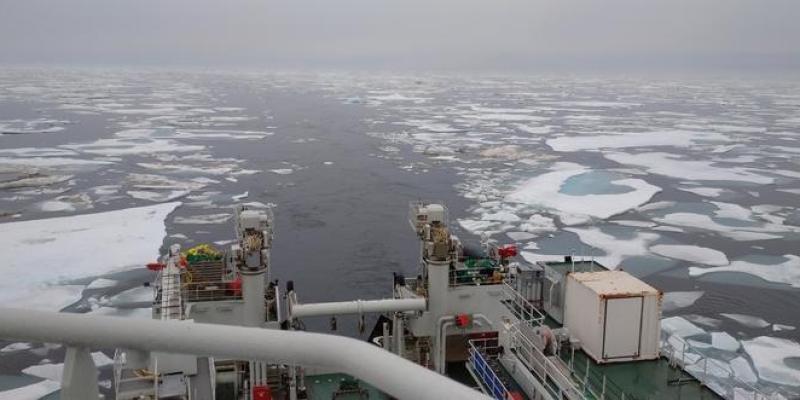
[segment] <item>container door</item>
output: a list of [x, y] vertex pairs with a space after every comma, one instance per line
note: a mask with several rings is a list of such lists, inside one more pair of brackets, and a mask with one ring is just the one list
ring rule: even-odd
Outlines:
[[643, 297], [631, 297], [629, 298], [615, 298], [606, 300], [605, 315], [606, 313], [603, 343], [603, 358], [607, 359], [639, 357], [640, 349], [641, 324], [643, 305]]

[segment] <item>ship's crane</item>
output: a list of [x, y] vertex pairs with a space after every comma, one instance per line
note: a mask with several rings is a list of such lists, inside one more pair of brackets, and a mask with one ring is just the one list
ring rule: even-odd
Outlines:
[[267, 319], [267, 310], [265, 298], [265, 287], [268, 280], [270, 251], [273, 237], [273, 225], [274, 217], [271, 209], [253, 208], [243, 205], [236, 208], [236, 232], [237, 242], [231, 246], [230, 261], [241, 276], [244, 304], [244, 325], [249, 326], [262, 326]]

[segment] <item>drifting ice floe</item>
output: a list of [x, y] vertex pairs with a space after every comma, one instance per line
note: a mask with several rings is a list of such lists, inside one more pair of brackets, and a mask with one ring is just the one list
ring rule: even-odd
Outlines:
[[650, 132], [624, 133], [589, 136], [564, 136], [547, 140], [546, 144], [556, 151], [563, 152], [588, 151], [596, 151], [602, 149], [660, 146], [690, 147], [699, 140], [728, 141], [727, 136], [711, 132], [679, 131], [665, 131], [663, 132]]
[[684, 191], [696, 194], [700, 196], [707, 197], [719, 197], [726, 190], [719, 188], [697, 187], [678, 187], [678, 189]]
[[74, 177], [74, 175], [47, 175], [37, 172], [14, 171], [18, 173], [17, 177], [7, 180], [0, 181], [0, 189], [14, 189], [47, 186], [68, 181]]
[[91, 168], [97, 168], [104, 165], [114, 164], [109, 161], [79, 159], [75, 158], [57, 157], [42, 157], [20, 158], [0, 157], [0, 165], [8, 165], [20, 167], [30, 167], [57, 168], [62, 171], [67, 170], [73, 170]]
[[148, 303], [152, 301], [153, 297], [153, 290], [151, 287], [139, 286], [121, 292], [108, 298], [104, 297], [99, 300], [98, 304], [105, 307], [112, 307], [127, 306], [131, 303]]
[[790, 284], [795, 287], [800, 287], [800, 257], [790, 254], [782, 256], [787, 260], [778, 264], [759, 264], [741, 260], [737, 260], [732, 262], [727, 266], [705, 268], [697, 267], [690, 267], [689, 272], [690, 276], [700, 276], [706, 274], [720, 272], [736, 272], [749, 274], [770, 282]]
[[677, 336], [682, 338], [686, 338], [703, 334], [707, 332], [684, 318], [678, 316], [661, 319], [661, 329], [671, 335]]
[[583, 215], [603, 219], [616, 215], [646, 203], [661, 189], [640, 179], [620, 179], [609, 183], [614, 185], [630, 187], [631, 191], [619, 194], [600, 194], [574, 195], [566, 194], [562, 192], [565, 183], [569, 178], [583, 174], [591, 170], [578, 164], [561, 162], [554, 165], [551, 171], [530, 179], [523, 183], [518, 189], [507, 195], [505, 200], [514, 203], [520, 203], [539, 208], [555, 210], [563, 217], [579, 216]]
[[[60, 382], [64, 371], [64, 363], [59, 363], [57, 364], [41, 364], [28, 367], [22, 370], [23, 373], [33, 376], [42, 378], [53, 381]], [[101, 352], [90, 353], [96, 367], [101, 367], [113, 364], [113, 360]]]
[[93, 208], [92, 200], [86, 193], [74, 194], [76, 195], [59, 196], [54, 199], [42, 202], [38, 204], [39, 210], [46, 212], [52, 212], [71, 211], [84, 210]]
[[724, 253], [717, 250], [698, 246], [688, 245], [655, 245], [650, 248], [650, 252], [670, 258], [708, 265], [721, 266], [728, 265], [729, 261]]
[[87, 284], [86, 289], [98, 289], [112, 287], [117, 285], [118, 281], [110, 279], [102, 278], [93, 280], [88, 286]]
[[678, 291], [674, 292], [670, 292], [664, 293], [662, 303], [662, 311], [673, 311], [677, 309], [688, 307], [694, 304], [705, 293], [702, 291]]
[[605, 267], [613, 269], [618, 267], [624, 259], [635, 256], [644, 256], [649, 254], [648, 249], [648, 245], [656, 240], [660, 237], [658, 234], [646, 232], [635, 232], [633, 237], [622, 239], [611, 235], [602, 231], [598, 228], [565, 228], [565, 230], [577, 234], [582, 242], [592, 247], [600, 249], [606, 254], [603, 256], [596, 257]]
[[739, 380], [747, 384], [753, 384], [757, 382], [758, 378], [756, 374], [753, 370], [753, 368], [748, 360], [741, 356], [739, 356], [728, 362], [733, 372], [735, 377]]
[[800, 369], [793, 368], [786, 364], [786, 360], [800, 358], [800, 344], [787, 339], [761, 336], [750, 340], [746, 340], [742, 341], [742, 345], [752, 360], [756, 370], [760, 379], [774, 383], [796, 387], [800, 387]]
[[8, 345], [7, 345], [1, 349], [0, 348], [0, 353], [8, 353], [31, 349], [30, 348], [33, 346], [29, 343], [25, 342], [16, 342]]
[[[41, 307], [58, 310], [65, 305], [63, 299], [75, 301], [80, 298], [80, 291], [69, 286], [49, 286], [66, 280], [99, 275], [110, 272], [144, 265], [156, 256], [165, 234], [164, 218], [181, 203], [175, 202], [145, 207], [133, 208], [100, 213], [0, 224], [0, 251], [5, 257], [0, 269], [3, 273], [16, 278], [12, 281], [0, 281], [0, 302], [21, 307]], [[46, 299], [51, 299], [45, 306], [38, 303]]]
[[767, 232], [781, 232], [791, 230], [772, 225], [768, 228], [759, 227], [755, 226], [751, 227], [740, 227], [721, 224], [714, 221], [709, 215], [682, 212], [680, 213], [672, 213], [659, 218], [653, 219], [664, 224], [681, 226], [701, 229], [718, 232], [720, 234], [735, 240], [744, 241], [750, 241], [774, 239], [780, 238], [783, 236]]
[[161, 140], [159, 139], [142, 142], [141, 140], [117, 139], [100, 139], [94, 142], [85, 144], [64, 145], [63, 147], [85, 153], [112, 157], [116, 156], [133, 155], [146, 155], [154, 153], [163, 153], [192, 152], [203, 150], [206, 146], [196, 145], [187, 145], [168, 140]]
[[731, 352], [735, 352], [741, 347], [739, 341], [729, 334], [725, 332], [711, 332], [711, 343], [712, 347], [725, 351]]
[[137, 199], [153, 201], [154, 202], [164, 202], [174, 200], [183, 197], [191, 192], [187, 190], [169, 190], [165, 191], [143, 190], [132, 190], [125, 192], [130, 196]]
[[[0, 287], [3, 291], [0, 295], [6, 305], [12, 307], [50, 311], [58, 311], [80, 300], [84, 289], [84, 285], [60, 285], [43, 283], [41, 284], [34, 284], [23, 288], [16, 286], [12, 289], [6, 289], [7, 283], [0, 283]], [[59, 265], [51, 263], [50, 265]]]
[[[44, 380], [33, 384], [1, 392], [0, 393], [0, 400], [38, 400], [60, 389], [60, 384], [64, 370], [64, 363], [57, 364], [41, 364], [25, 368], [22, 372], [29, 375], [37, 377], [44, 378]], [[113, 364], [113, 360], [101, 352], [95, 352], [90, 354], [94, 363], [98, 367], [103, 367]]]
[[227, 213], [222, 213], [218, 214], [200, 215], [186, 217], [174, 217], [174, 223], [179, 224], [217, 224], [222, 223], [228, 220], [232, 215]]
[[607, 153], [603, 156], [608, 159], [622, 164], [633, 165], [645, 168], [648, 172], [676, 178], [705, 181], [736, 181], [757, 184], [770, 184], [774, 182], [773, 178], [756, 174], [744, 168], [732, 167], [715, 167], [712, 162], [706, 161], [684, 159], [677, 155], [668, 153], [645, 153], [633, 154], [621, 152], [617, 153]]
[[764, 328], [769, 327], [770, 323], [763, 319], [759, 317], [752, 316], [743, 314], [729, 313], [721, 313], [720, 315], [724, 317], [737, 322], [747, 327], [752, 328]]
[[52, 133], [59, 132], [65, 129], [62, 125], [70, 124], [70, 121], [52, 120], [53, 119], [39, 118], [41, 119], [29, 120], [23, 120], [19, 119], [13, 120], [0, 120], [0, 135], [5, 134], [20, 134], [43, 133]]

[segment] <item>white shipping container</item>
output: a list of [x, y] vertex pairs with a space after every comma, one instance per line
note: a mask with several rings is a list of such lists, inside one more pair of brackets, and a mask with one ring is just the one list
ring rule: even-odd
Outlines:
[[573, 272], [567, 276], [564, 313], [564, 326], [567, 327], [571, 336], [580, 340], [583, 350], [598, 363], [617, 362], [654, 359], [658, 358], [662, 293], [624, 271]]

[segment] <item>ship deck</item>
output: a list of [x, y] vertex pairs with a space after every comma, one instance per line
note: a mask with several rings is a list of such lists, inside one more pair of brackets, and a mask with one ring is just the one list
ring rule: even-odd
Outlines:
[[[722, 398], [682, 370], [671, 367], [665, 357], [655, 360], [624, 363], [618, 363], [599, 365], [595, 363], [581, 351], [575, 351], [575, 365], [584, 365], [587, 361], [591, 363], [590, 368], [597, 372], [598, 376], [604, 375], [612, 382], [615, 389], [623, 391], [626, 395], [625, 399], [632, 399], [629, 396], [642, 400], [658, 399], [717, 400]], [[568, 354], [563, 358], [569, 358]]]
[[[679, 368], [672, 367], [667, 359], [663, 357], [655, 360], [648, 360], [631, 362], [598, 364], [583, 351], [576, 350], [572, 359], [573, 367], [580, 378], [584, 378], [587, 362], [589, 366], [589, 377], [594, 383], [595, 387], [602, 387], [603, 376], [607, 377], [607, 398], [614, 399], [622, 399], [620, 393], [624, 392], [626, 400], [649, 400], [672, 399], [701, 400], [718, 400], [723, 398]], [[573, 356], [572, 352], [564, 351], [560, 356], [568, 365]], [[554, 328], [562, 327], [557, 322], [548, 317], [545, 323]]]
[[[310, 375], [306, 377], [305, 381], [309, 394], [309, 398], [316, 399], [355, 400], [388, 400], [391, 398], [365, 382], [353, 378], [345, 374], [333, 373], [331, 374]], [[358, 382], [358, 389], [346, 389], [341, 387], [342, 382]]]

